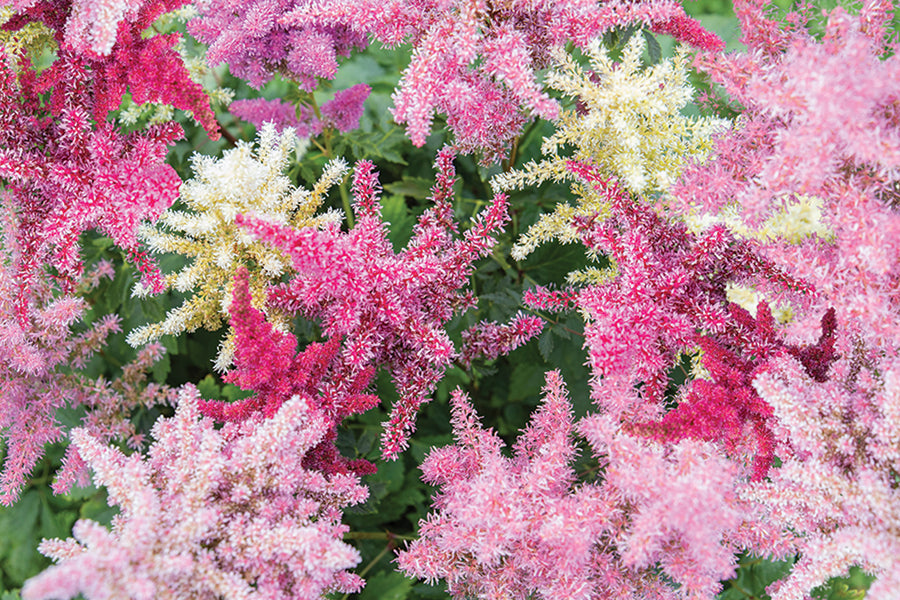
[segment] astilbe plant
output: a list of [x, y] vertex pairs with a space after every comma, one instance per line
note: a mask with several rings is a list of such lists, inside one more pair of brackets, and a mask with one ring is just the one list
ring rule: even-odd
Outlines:
[[[543, 403], [507, 458], [501, 451], [504, 444], [494, 432], [481, 428], [475, 411], [462, 391], [455, 392], [450, 402], [456, 445], [432, 450], [422, 464], [423, 480], [440, 488], [434, 499], [434, 512], [420, 524], [420, 538], [398, 554], [398, 564], [405, 573], [428, 580], [445, 579], [454, 598], [661, 598], [710, 597], [733, 571], [734, 545], [724, 536], [739, 529], [746, 508], [733, 492], [736, 470], [708, 444], [688, 440], [668, 449], [621, 433], [609, 419], [595, 415], [580, 422], [576, 429], [586, 437], [603, 470], [602, 481], [578, 483], [572, 463], [578, 452], [573, 437], [576, 428], [560, 373], [548, 372]], [[701, 492], [705, 501], [695, 502]]]
[[[706, 220], [738, 221], [737, 232], [760, 239], [760, 254], [794, 276], [808, 280], [814, 293], [794, 299], [795, 319], [786, 326], [787, 339], [810, 342], [817, 317], [833, 306], [836, 326], [833, 344], [837, 361], [817, 373], [809, 373], [800, 357], [777, 356], [758, 368], [753, 384], [761, 399], [774, 408], [774, 452], [783, 464], [770, 470], [767, 479], [743, 491], [769, 512], [769, 521], [791, 531], [801, 560], [788, 579], [770, 590], [780, 600], [804, 598], [810, 589], [858, 564], [879, 577], [870, 592], [876, 599], [896, 595], [896, 476], [897, 440], [887, 431], [895, 430], [895, 362], [900, 343], [896, 298], [898, 270], [896, 180], [898, 149], [896, 47], [886, 40], [891, 3], [867, 1], [854, 16], [839, 8], [826, 14], [819, 38], [804, 27], [817, 16], [811, 7], [798, 9], [786, 27], [774, 20], [755, 2], [741, 2], [736, 7], [750, 51], [720, 62], [702, 55], [699, 62], [731, 97], [746, 107], [735, 131], [718, 140], [715, 159], [693, 167], [671, 192], [671, 206]], [[803, 202], [815, 203], [815, 222], [779, 231], [772, 222]]]
[[[128, 251], [144, 272], [147, 287], [159, 287], [158, 271], [146, 261], [139, 249], [136, 231], [139, 220], [155, 218], [175, 200], [180, 180], [174, 170], [163, 162], [167, 145], [182, 135], [181, 127], [173, 124], [124, 135], [105, 122], [93, 127], [90, 111], [90, 75], [80, 61], [59, 59], [54, 65], [52, 74], [45, 71], [38, 79], [30, 69], [16, 74], [6, 61], [0, 61], [0, 99], [4, 106], [0, 120], [0, 173], [6, 188], [2, 196], [4, 206], [15, 214], [18, 252], [13, 258], [20, 287], [19, 312], [23, 317], [31, 288], [47, 266], [55, 268], [59, 276], [68, 280], [65, 290], [70, 292], [82, 269], [79, 253], [79, 235], [86, 230], [95, 229], [110, 236], [119, 246]], [[50, 80], [54, 80], [48, 113], [40, 94]]]
[[319, 443], [329, 426], [328, 419], [300, 395], [287, 400], [270, 419], [257, 418], [216, 429], [214, 421], [199, 414], [197, 389], [189, 386], [181, 391], [175, 416], [158, 420], [151, 432], [155, 441], [145, 459], [139, 454], [127, 455], [80, 429], [72, 432], [73, 443], [94, 471], [95, 484], [107, 487], [111, 504], [120, 507], [110, 530], [89, 519], [76, 522], [73, 539], [44, 541], [39, 549], [58, 563], [27, 583], [21, 594], [27, 600], [85, 597], [91, 600], [120, 598], [267, 599], [276, 598], [319, 599], [325, 591], [357, 592], [363, 585], [361, 578], [347, 571], [359, 562], [359, 553], [340, 539], [347, 529], [340, 521], [343, 507], [363, 502], [369, 493], [354, 474], [326, 474], [303, 467], [304, 456]]
[[3, 53], [0, 81], [4, 106], [0, 123], [0, 173], [5, 185], [4, 203], [16, 209], [21, 255], [16, 259], [22, 284], [22, 303], [38, 270], [49, 264], [73, 282], [81, 272], [77, 236], [93, 228], [111, 237], [140, 269], [146, 286], [161, 290], [159, 271], [140, 248], [135, 235], [139, 221], [156, 219], [176, 198], [180, 180], [174, 170], [163, 162], [167, 147], [184, 133], [174, 122], [125, 135], [106, 120], [110, 112], [118, 108], [127, 90], [136, 103], [157, 102], [192, 111], [213, 138], [218, 135], [215, 119], [200, 85], [192, 82], [175, 48], [177, 34], [147, 37], [142, 34], [160, 14], [184, 3], [173, 0], [107, 4], [92, 0], [51, 2], [37, 0], [3, 3], [16, 11], [1, 27], [14, 38], [17, 31], [31, 28], [36, 21], [51, 32], [58, 49], [50, 66], [38, 74], [25, 56], [32, 49], [13, 44], [16, 54]]
[[[817, 316], [832, 306], [848, 335], [837, 342], [842, 352], [852, 336], [862, 336], [867, 343], [892, 345], [900, 336], [892, 292], [897, 283], [899, 221], [895, 198], [900, 151], [900, 123], [897, 119], [899, 58], [879, 35], [887, 25], [889, 2], [866, 2], [855, 17], [838, 8], [829, 14], [821, 41], [801, 27], [783, 29], [754, 2], [740, 2], [736, 8], [743, 21], [743, 35], [752, 44], [750, 52], [724, 58], [701, 56], [698, 63], [737, 101], [745, 106], [737, 131], [718, 140], [716, 160], [693, 167], [671, 192], [672, 206], [683, 213], [716, 214], [724, 211], [736, 214], [744, 227], [756, 230], [768, 228], [771, 218], [811, 198], [816, 201], [821, 225], [813, 234], [799, 237], [773, 234], [761, 252], [812, 284], [819, 293], [809, 297], [792, 329], [800, 339], [814, 336]], [[814, 15], [809, 11], [795, 16], [800, 22]], [[765, 45], [768, 38], [778, 39], [777, 45]]]
[[233, 115], [249, 122], [261, 129], [266, 122], [272, 121], [278, 130], [293, 128], [299, 138], [319, 134], [328, 129], [344, 133], [358, 128], [363, 111], [363, 105], [371, 90], [367, 84], [361, 83], [344, 90], [338, 91], [332, 99], [324, 103], [318, 110], [302, 105], [298, 108], [280, 100], [268, 100], [264, 98], [237, 100], [229, 104], [229, 110]]
[[409, 137], [417, 147], [424, 144], [436, 114], [444, 114], [462, 152], [482, 152], [486, 163], [505, 157], [514, 138], [532, 117], [555, 118], [560, 107], [542, 88], [535, 72], [550, 65], [550, 51], [571, 41], [582, 48], [595, 37], [613, 29], [640, 23], [705, 49], [722, 49], [721, 40], [704, 30], [698, 22], [686, 16], [678, 2], [652, 0], [644, 2], [578, 0], [499, 3], [486, 0], [328, 0], [317, 2], [301, 2], [281, 20], [294, 26], [341, 25], [392, 46], [409, 41], [414, 47], [412, 58], [395, 93], [393, 114], [397, 122], [406, 124]]
[[[292, 270], [289, 259], [281, 251], [251, 237], [235, 221], [239, 214], [252, 214], [259, 218], [297, 228], [316, 228], [341, 217], [331, 210], [316, 216], [328, 190], [347, 173], [346, 163], [339, 159], [329, 164], [311, 191], [295, 187], [284, 174], [291, 152], [303, 150], [292, 129], [277, 133], [272, 122], [260, 129], [256, 150], [248, 142], [241, 142], [219, 159], [197, 154], [192, 162], [194, 177], [182, 186], [180, 198], [183, 206], [166, 211], [156, 224], [142, 226], [140, 236], [155, 253], [173, 252], [191, 259], [181, 270], [166, 276], [166, 286], [181, 292], [193, 292], [181, 305], [170, 310], [161, 322], [145, 325], [129, 333], [128, 342], [135, 346], [169, 335], [191, 332], [201, 327], [215, 331], [227, 320], [233, 279], [239, 268], [252, 266], [249, 279], [254, 305], [261, 308], [265, 305], [264, 287]], [[234, 331], [230, 330], [222, 344], [215, 363], [217, 370], [225, 370], [231, 364], [234, 351]], [[269, 318], [284, 330], [286, 322], [283, 314], [273, 313]], [[137, 294], [145, 294], [148, 290], [138, 286]]]
[[834, 577], [845, 575], [851, 566], [859, 566], [877, 577], [865, 597], [875, 600], [893, 599], [900, 588], [900, 497], [896, 479], [900, 468], [900, 383], [897, 358], [885, 358], [875, 363], [857, 355], [840, 358], [831, 368], [827, 381], [811, 377], [800, 360], [783, 355], [753, 381], [760, 396], [772, 406], [779, 426], [775, 431], [776, 451], [782, 465], [770, 471], [769, 478], [744, 491], [745, 496], [765, 509], [768, 521], [794, 533], [801, 556], [789, 577], [768, 589], [774, 600], [798, 600], [806, 598], [808, 591]]
[[[0, 503], [7, 506], [14, 503], [30, 472], [44, 454], [44, 445], [64, 439], [64, 430], [56, 418], [57, 410], [64, 407], [77, 406], [90, 397], [90, 383], [76, 373], [66, 373], [63, 369], [67, 367], [82, 368], [104, 342], [106, 337], [120, 328], [118, 316], [107, 316], [80, 334], [73, 333], [72, 328], [82, 317], [87, 305], [82, 299], [71, 296], [53, 298], [52, 287], [46, 279], [32, 289], [32, 297], [24, 326], [18, 315], [16, 275], [12, 267], [4, 266], [0, 271], [0, 386], [0, 434], [4, 439], [6, 453], [0, 475]], [[109, 276], [112, 266], [106, 264], [99, 267]]]
[[585, 286], [579, 291], [575, 302], [585, 321], [585, 345], [591, 370], [594, 400], [607, 411], [622, 421], [656, 419], [662, 410], [668, 371], [681, 353], [693, 351], [697, 331], [713, 334], [725, 333], [733, 326], [726, 296], [728, 282], [763, 281], [795, 295], [809, 291], [808, 286], [756, 255], [753, 242], [736, 240], [722, 225], [714, 227], [699, 235], [692, 234], [684, 223], [667, 221], [641, 200], [636, 200], [606, 180], [597, 168], [571, 163], [570, 167], [587, 184], [604, 191], [608, 199], [608, 216], [581, 220], [579, 224], [584, 243], [592, 252], [606, 256], [611, 263], [604, 282]]
[[236, 422], [259, 416], [270, 419], [287, 400], [297, 395], [304, 396], [312, 408], [320, 412], [329, 427], [318, 445], [310, 450], [304, 460], [304, 466], [328, 473], [352, 471], [359, 473], [374, 473], [374, 465], [365, 460], [348, 460], [340, 455], [334, 445], [338, 426], [346, 416], [364, 412], [379, 402], [377, 396], [364, 393], [374, 373], [373, 367], [356, 368], [341, 362], [338, 356], [340, 338], [336, 337], [323, 344], [311, 343], [301, 352], [296, 352], [297, 340], [292, 334], [276, 330], [262, 312], [252, 308], [247, 269], [243, 268], [237, 273], [230, 313], [230, 323], [235, 331], [235, 368], [225, 375], [224, 380], [256, 393], [252, 397], [232, 403], [215, 400], [200, 402], [200, 412], [218, 420]]
[[399, 254], [394, 252], [380, 213], [380, 187], [372, 163], [363, 160], [355, 166], [353, 188], [356, 225], [345, 233], [336, 224], [299, 230], [255, 218], [240, 217], [237, 222], [257, 238], [280, 250], [291, 259], [294, 273], [290, 281], [270, 288], [269, 303], [283, 311], [319, 321], [325, 336], [343, 338], [342, 361], [357, 370], [378, 366], [389, 370], [401, 398], [392, 408], [383, 438], [383, 455], [394, 458], [407, 445], [418, 407], [426, 401], [448, 365], [457, 357], [457, 350], [442, 326], [457, 312], [472, 305], [474, 298], [465, 290], [475, 260], [488, 254], [508, 217], [506, 196], [497, 194], [489, 206], [473, 220], [472, 226], [457, 238], [451, 203], [455, 175], [451, 150], [440, 151], [436, 164], [438, 172], [432, 195], [434, 205], [419, 220], [411, 240]]
[[207, 58], [212, 65], [226, 63], [234, 75], [246, 80], [251, 86], [261, 88], [276, 72], [296, 82], [303, 90], [310, 91], [316, 88], [319, 79], [333, 79], [338, 68], [337, 57], [349, 55], [352, 50], [365, 48], [368, 42], [366, 35], [343, 23], [285, 22], [284, 15], [299, 6], [314, 4], [309, 0], [256, 0], [249, 2], [238, 0], [202, 0], [196, 4], [199, 14], [188, 25], [189, 32], [199, 40], [209, 45]]
[[[146, 383], [146, 372], [162, 355], [162, 347], [148, 346], [140, 351], [134, 362], [125, 365], [121, 374], [112, 381], [84, 376], [81, 370], [102, 347], [110, 334], [120, 331], [120, 318], [110, 314], [86, 326], [79, 324], [87, 311], [87, 302], [80, 296], [60, 294], [52, 279], [45, 275], [32, 288], [23, 325], [20, 312], [17, 275], [13, 264], [4, 265], [0, 272], [0, 428], [6, 450], [0, 473], [0, 504], [9, 505], [15, 502], [31, 471], [43, 455], [46, 445], [63, 440], [67, 432], [56, 416], [60, 409], [84, 409], [81, 425], [100, 439], [124, 441], [137, 448], [143, 439], [128, 418], [137, 408], [169, 403], [173, 400], [167, 387]], [[53, 487], [58, 494], [67, 491], [75, 484], [86, 482], [84, 464], [75, 447], [69, 445]], [[84, 294], [114, 273], [112, 265], [104, 261], [94, 266], [84, 277], [80, 290]], [[8, 217], [3, 225], [5, 251], [17, 248], [14, 221]]]

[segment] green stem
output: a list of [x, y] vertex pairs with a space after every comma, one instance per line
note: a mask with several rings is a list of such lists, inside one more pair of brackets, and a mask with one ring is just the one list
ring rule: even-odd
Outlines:
[[347, 188], [347, 179], [345, 176], [339, 187], [343, 208], [345, 212], [348, 226], [348, 229], [352, 229], [354, 225], [354, 216]]

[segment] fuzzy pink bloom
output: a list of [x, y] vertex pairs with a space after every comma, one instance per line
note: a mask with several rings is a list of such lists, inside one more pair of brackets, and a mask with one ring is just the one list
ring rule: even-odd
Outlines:
[[[89, 379], [79, 372], [104, 344], [107, 336], [120, 330], [120, 319], [114, 315], [104, 316], [77, 335], [72, 332], [73, 325], [80, 321], [87, 307], [83, 299], [70, 296], [54, 297], [54, 287], [46, 275], [32, 289], [24, 320], [20, 318], [17, 277], [13, 267], [5, 264], [0, 270], [0, 433], [7, 448], [0, 472], [0, 504], [9, 505], [15, 502], [31, 471], [43, 455], [45, 445], [65, 438], [65, 429], [56, 416], [58, 409], [84, 406], [87, 410], [82, 419], [82, 425], [104, 440], [134, 441], [136, 432], [128, 417], [133, 409], [163, 402], [168, 398], [166, 390], [157, 386], [146, 386], [145, 370], [162, 354], [162, 348], [155, 347], [144, 350], [136, 363], [126, 365], [121, 376], [112, 382]], [[75, 482], [84, 482], [83, 464], [72, 446], [67, 449], [54, 491], [67, 491]], [[101, 262], [96, 269], [88, 273], [86, 285], [96, 284], [101, 277], [111, 275], [112, 266]], [[3, 255], [17, 248], [11, 222], [4, 223]]]
[[[37, 78], [29, 70], [16, 75], [4, 60], [0, 67], [0, 174], [6, 188], [0, 201], [16, 215], [15, 231], [18, 253], [12, 257], [20, 282], [20, 315], [24, 314], [29, 292], [45, 267], [54, 267], [62, 279], [72, 282], [80, 276], [82, 268], [79, 250], [79, 236], [86, 230], [95, 229], [111, 237], [116, 244], [140, 258], [136, 231], [140, 220], [157, 218], [176, 198], [181, 181], [174, 169], [163, 162], [168, 145], [183, 134], [177, 124], [156, 126], [124, 136], [105, 120], [94, 126], [88, 109], [92, 101], [88, 79], [92, 76], [81, 59], [63, 56]], [[143, 263], [144, 280], [148, 287], [161, 290], [161, 276], [151, 263]], [[43, 105], [40, 94], [49, 85], [54, 86], [47, 105]]]
[[228, 425], [217, 430], [212, 420], [199, 416], [197, 389], [189, 387], [182, 391], [175, 417], [159, 419], [151, 431], [155, 441], [145, 459], [138, 453], [127, 456], [80, 429], [72, 433], [73, 442], [94, 472], [95, 484], [107, 487], [110, 502], [120, 508], [109, 530], [90, 520], [77, 521], [70, 540], [45, 540], [39, 549], [58, 563], [27, 582], [21, 593], [25, 599], [73, 598], [80, 594], [90, 599], [181, 597], [201, 600], [219, 598], [279, 598], [318, 599], [325, 591], [356, 592], [364, 585], [361, 579], [348, 571], [359, 562], [359, 553], [341, 540], [347, 528], [340, 523], [342, 507], [363, 502], [369, 492], [354, 475], [338, 474], [328, 476], [302, 467], [304, 456], [319, 443], [328, 427], [327, 420], [298, 396], [284, 403], [272, 418]]
[[406, 446], [418, 407], [425, 402], [448, 364], [458, 355], [443, 326], [456, 312], [471, 305], [472, 295], [458, 291], [465, 288], [475, 260], [489, 252], [508, 218], [506, 198], [501, 194], [476, 218], [469, 229], [457, 238], [451, 212], [452, 186], [455, 179], [451, 153], [445, 149], [438, 156], [438, 181], [432, 194], [436, 205], [422, 216], [406, 249], [395, 255], [379, 212], [377, 179], [369, 162], [358, 163], [354, 175], [356, 226], [344, 233], [335, 225], [320, 229], [306, 228], [299, 231], [245, 217], [238, 220], [250, 233], [283, 250], [291, 258], [296, 275], [287, 283], [272, 288], [268, 299], [280, 309], [319, 321], [326, 336], [344, 339], [340, 361], [354, 369], [388, 367], [401, 398], [393, 408], [383, 439], [383, 454], [391, 458]]
[[265, 122], [273, 122], [279, 131], [292, 127], [300, 138], [320, 134], [327, 126], [344, 133], [357, 128], [363, 112], [363, 104], [372, 89], [366, 84], [358, 84], [345, 90], [338, 91], [333, 99], [323, 104], [320, 111], [321, 119], [317, 118], [312, 110], [305, 106], [300, 106], [299, 115], [295, 107], [280, 100], [269, 100], [262, 98], [236, 100], [229, 105], [230, 112], [236, 116], [253, 124], [260, 129]]
[[[571, 463], [576, 456], [571, 408], [558, 372], [547, 373], [544, 401], [516, 443], [511, 458], [502, 453], [503, 443], [493, 432], [480, 427], [476, 413], [463, 394], [455, 391], [450, 404], [456, 445], [433, 450], [422, 463], [423, 480], [440, 488], [434, 499], [434, 512], [420, 523], [420, 538], [400, 552], [397, 560], [403, 572], [430, 581], [444, 578], [453, 597], [588, 599], [602, 597], [627, 598], [711, 598], [720, 587], [719, 580], [733, 574], [735, 547], [725, 537], [742, 525], [742, 505], [733, 493], [736, 469], [708, 444], [688, 440], [669, 448], [615, 431], [603, 417], [589, 417], [578, 425], [604, 469], [604, 481], [577, 484]], [[683, 589], [678, 590], [659, 575], [659, 567]]]
[[741, 2], [736, 5], [751, 52], [724, 57], [701, 55], [699, 63], [730, 96], [746, 108], [735, 132], [721, 136], [714, 159], [690, 168], [671, 191], [678, 210], [716, 212], [726, 205], [738, 206], [741, 219], [750, 226], [758, 226], [803, 195], [821, 200], [821, 222], [829, 234], [808, 235], [790, 244], [778, 239], [767, 242], [761, 251], [767, 258], [813, 286], [817, 293], [796, 305], [802, 311], [791, 332], [797, 339], [808, 340], [814, 336], [818, 315], [833, 306], [841, 328], [848, 334], [837, 339], [839, 352], [849, 351], [859, 336], [867, 343], [889, 345], [900, 336], [894, 292], [900, 278], [900, 219], [896, 200], [900, 147], [900, 58], [878, 33], [887, 25], [883, 2], [864, 2], [857, 17], [837, 9], [828, 14], [823, 38], [817, 41], [801, 25], [817, 14], [801, 11], [787, 28], [766, 18], [756, 2]]
[[188, 23], [188, 31], [199, 40], [209, 45], [208, 60], [213, 65], [227, 63], [233, 75], [246, 80], [253, 87], [260, 88], [276, 73], [282, 73], [297, 82], [301, 88], [311, 92], [316, 86], [319, 78], [332, 79], [338, 68], [337, 57], [348, 55], [355, 48], [364, 48], [367, 44], [366, 35], [355, 32], [345, 25], [330, 23], [300, 23], [295, 26], [282, 24], [282, 16], [294, 7], [310, 4], [310, 0], [204, 0], [196, 3], [201, 15]]
[[499, 356], [507, 354], [539, 334], [543, 327], [543, 320], [539, 317], [526, 315], [520, 312], [513, 317], [508, 324], [500, 325], [494, 322], [482, 322], [462, 332], [463, 346], [460, 357], [464, 364], [470, 364], [476, 358], [483, 358], [487, 360], [493, 360]]
[[607, 283], [587, 286], [578, 293], [577, 303], [585, 318], [585, 344], [592, 375], [593, 396], [596, 402], [618, 419], [642, 421], [655, 420], [660, 414], [667, 384], [667, 372], [681, 353], [691, 351], [695, 345], [695, 333], [724, 334], [732, 327], [726, 296], [726, 283], [764, 281], [782, 289], [804, 290], [808, 287], [756, 255], [753, 243], [738, 241], [720, 225], [698, 235], [691, 234], [683, 223], [666, 221], [647, 204], [631, 199], [615, 186], [600, 179], [595, 169], [574, 163], [570, 168], [608, 198], [610, 217], [580, 220], [584, 244], [596, 253], [606, 255], [616, 266], [615, 276]]
[[850, 566], [858, 565], [878, 577], [865, 597], [880, 600], [895, 598], [900, 570], [900, 497], [895, 480], [900, 464], [900, 366], [895, 358], [872, 363], [858, 356], [844, 358], [833, 366], [830, 380], [821, 382], [810, 378], [799, 361], [786, 357], [772, 363], [769, 369], [757, 377], [754, 384], [761, 397], [772, 405], [780, 426], [776, 429], [777, 453], [783, 464], [769, 473], [769, 480], [752, 486], [744, 494], [766, 509], [768, 521], [794, 532], [801, 558], [787, 579], [769, 589], [774, 600], [801, 600], [812, 589], [832, 577], [846, 575]]
[[511, 142], [534, 116], [551, 119], [558, 115], [559, 105], [543, 90], [535, 72], [549, 65], [550, 51], [572, 41], [579, 46], [616, 27], [639, 23], [708, 49], [722, 49], [721, 41], [687, 17], [678, 3], [669, 0], [597, 2], [593, 0], [542, 0], [495, 5], [481, 0], [324, 0], [317, 2], [300, 2], [280, 20], [284, 24], [299, 26], [339, 24], [363, 35], [371, 35], [389, 46], [409, 41], [414, 47], [413, 56], [393, 97], [395, 120], [406, 124], [409, 137], [417, 147], [424, 144], [436, 114], [444, 114], [456, 137], [457, 147], [464, 152], [482, 151], [485, 163], [505, 157]]

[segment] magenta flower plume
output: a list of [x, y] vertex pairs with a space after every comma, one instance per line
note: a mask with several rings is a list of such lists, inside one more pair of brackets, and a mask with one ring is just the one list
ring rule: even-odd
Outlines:
[[460, 360], [465, 364], [470, 365], [475, 358], [483, 358], [487, 360], [492, 360], [507, 354], [537, 335], [542, 331], [544, 322], [542, 318], [535, 316], [530, 316], [520, 312], [512, 318], [508, 324], [501, 325], [494, 322], [481, 322], [462, 333], [463, 346], [460, 355]]
[[80, 594], [91, 600], [114, 598], [150, 599], [163, 597], [190, 598], [199, 600], [285, 598], [317, 600], [328, 591], [357, 592], [364, 585], [362, 579], [348, 571], [360, 561], [359, 553], [341, 540], [347, 528], [339, 523], [343, 507], [363, 502], [369, 493], [354, 474], [325, 475], [302, 465], [305, 455], [323, 439], [329, 420], [299, 397], [286, 401], [270, 419], [254, 419], [216, 429], [213, 421], [199, 415], [197, 390], [189, 386], [181, 392], [175, 417], [159, 419], [151, 431], [155, 441], [145, 459], [138, 453], [127, 456], [82, 430], [72, 431], [73, 442], [92, 469], [96, 484], [108, 488], [110, 503], [120, 507], [110, 530], [88, 519], [75, 523], [72, 540], [44, 540], [39, 549], [58, 563], [27, 582], [21, 593], [26, 600], [73, 598]]
[[333, 79], [338, 67], [337, 60], [338, 56], [348, 56], [353, 49], [367, 47], [366, 34], [356, 32], [346, 25], [334, 23], [315, 24], [311, 23], [284, 24], [282, 17], [294, 7], [310, 4], [310, 0], [256, 0], [249, 2], [238, 0], [207, 0], [196, 3], [201, 15], [189, 22], [188, 31], [199, 40], [209, 45], [207, 59], [213, 65], [226, 63], [234, 75], [248, 81], [251, 86], [260, 88], [277, 72], [298, 83], [303, 90], [312, 91], [317, 85], [319, 78]]
[[694, 349], [696, 331], [714, 334], [727, 332], [730, 320], [726, 292], [728, 282], [765, 282], [782, 291], [808, 291], [808, 286], [790, 277], [756, 254], [752, 243], [738, 241], [720, 225], [698, 235], [692, 234], [684, 224], [663, 219], [649, 206], [634, 200], [604, 180], [590, 167], [574, 164], [570, 167], [609, 199], [609, 217], [582, 220], [580, 224], [585, 245], [595, 253], [607, 256], [614, 266], [608, 282], [585, 287], [578, 293], [577, 304], [585, 316], [585, 341], [593, 377], [594, 399], [616, 418], [641, 421], [652, 420], [659, 415], [667, 382], [667, 372], [680, 354]]
[[583, 47], [589, 40], [616, 27], [639, 23], [707, 49], [722, 49], [722, 42], [684, 14], [680, 4], [667, 0], [597, 2], [593, 0], [544, 0], [493, 5], [487, 2], [468, 0], [437, 1], [383, 0], [328, 0], [298, 3], [280, 22], [296, 26], [339, 24], [362, 35], [371, 35], [389, 46], [408, 41], [414, 45], [413, 56], [393, 97], [395, 120], [406, 124], [409, 137], [417, 147], [424, 144], [436, 114], [444, 114], [456, 138], [455, 144], [463, 152], [483, 151], [486, 163], [504, 157], [512, 139], [520, 133], [523, 125], [535, 117], [554, 119], [560, 107], [539, 84], [536, 71], [550, 65], [550, 51], [572, 41]]
[[[161, 289], [161, 276], [152, 264], [141, 261], [136, 232], [140, 220], [157, 218], [176, 198], [181, 181], [173, 169], [163, 162], [168, 145], [183, 134], [177, 124], [156, 126], [124, 136], [104, 120], [92, 126], [91, 115], [90, 74], [81, 59], [61, 57], [37, 79], [27, 70], [16, 75], [4, 60], [0, 70], [0, 172], [6, 188], [1, 202], [16, 215], [17, 253], [13, 259], [20, 283], [19, 314], [23, 319], [30, 290], [42, 276], [44, 267], [54, 267], [64, 282], [63, 291], [70, 291], [83, 270], [79, 254], [79, 236], [86, 230], [94, 229], [109, 236], [136, 259], [149, 288]], [[53, 85], [48, 114], [42, 104], [40, 93], [49, 84]]]
[[[70, 77], [68, 63], [75, 62], [81, 68], [88, 68], [90, 75], [83, 78], [84, 89], [79, 90], [79, 95], [87, 94], [92, 105], [89, 111], [98, 123], [105, 120], [109, 111], [117, 110], [127, 89], [136, 103], [156, 102], [192, 112], [213, 139], [218, 139], [218, 127], [208, 99], [199, 84], [192, 81], [175, 47], [179, 34], [158, 35], [150, 37], [143, 35], [162, 14], [184, 5], [186, 0], [143, 0], [127, 2], [120, 0], [31, 0], [13, 3], [16, 14], [4, 25], [4, 29], [14, 31], [34, 21], [40, 21], [52, 30], [60, 49], [59, 56], [45, 75], [45, 90]], [[55, 96], [62, 95], [59, 89]]]
[[272, 418], [286, 400], [299, 396], [325, 418], [330, 426], [319, 445], [309, 451], [303, 466], [327, 473], [352, 471], [359, 473], [374, 473], [374, 466], [364, 460], [350, 461], [340, 456], [333, 444], [337, 426], [346, 416], [364, 412], [378, 403], [378, 397], [364, 393], [375, 371], [370, 367], [349, 368], [339, 362], [340, 338], [335, 337], [324, 344], [311, 343], [301, 353], [296, 352], [297, 341], [292, 334], [278, 331], [265, 319], [265, 315], [251, 306], [247, 268], [242, 268], [236, 277], [233, 300], [230, 308], [231, 323], [235, 330], [235, 369], [229, 372], [224, 379], [256, 394], [250, 398], [233, 403], [218, 401], [200, 401], [200, 412], [219, 420], [239, 422], [261, 416]]
[[475, 260], [487, 254], [495, 243], [494, 237], [508, 220], [505, 195], [498, 195], [457, 240], [450, 202], [455, 175], [450, 151], [444, 150], [437, 157], [438, 179], [432, 194], [436, 205], [422, 216], [407, 247], [396, 255], [387, 236], [378, 201], [379, 188], [372, 164], [364, 161], [357, 164], [354, 174], [356, 225], [344, 234], [336, 224], [321, 230], [310, 228], [296, 230], [242, 216], [240, 221], [250, 233], [282, 250], [292, 261], [296, 275], [287, 283], [271, 288], [269, 301], [282, 310], [320, 321], [325, 336], [344, 339], [340, 362], [355, 370], [388, 367], [401, 398], [393, 408], [383, 439], [383, 454], [391, 458], [406, 446], [418, 407], [425, 402], [448, 364], [458, 355], [443, 326], [458, 310], [472, 304], [470, 295], [457, 291], [465, 288]]

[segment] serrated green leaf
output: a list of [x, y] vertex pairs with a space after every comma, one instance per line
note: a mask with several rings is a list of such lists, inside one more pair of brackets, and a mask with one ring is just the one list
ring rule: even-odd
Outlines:
[[200, 394], [201, 398], [208, 400], [219, 400], [222, 396], [222, 390], [220, 385], [216, 381], [214, 377], [210, 374], [209, 374], [197, 384], [197, 388]]
[[551, 332], [551, 328], [546, 328], [538, 339], [538, 348], [541, 355], [545, 361], [549, 361], [554, 347], [553, 336]]
[[384, 185], [384, 189], [388, 191], [392, 194], [411, 197], [418, 200], [423, 200], [431, 196], [432, 180], [424, 178], [411, 176], [404, 176], [401, 180]]
[[643, 29], [642, 33], [647, 43], [647, 50], [651, 65], [654, 65], [660, 62], [662, 57], [662, 49], [659, 42], [653, 34], [648, 29]]
[[414, 580], [408, 578], [397, 572], [386, 572], [382, 571], [367, 579], [365, 587], [359, 596], [360, 600], [405, 600], [408, 596], [414, 584]]

